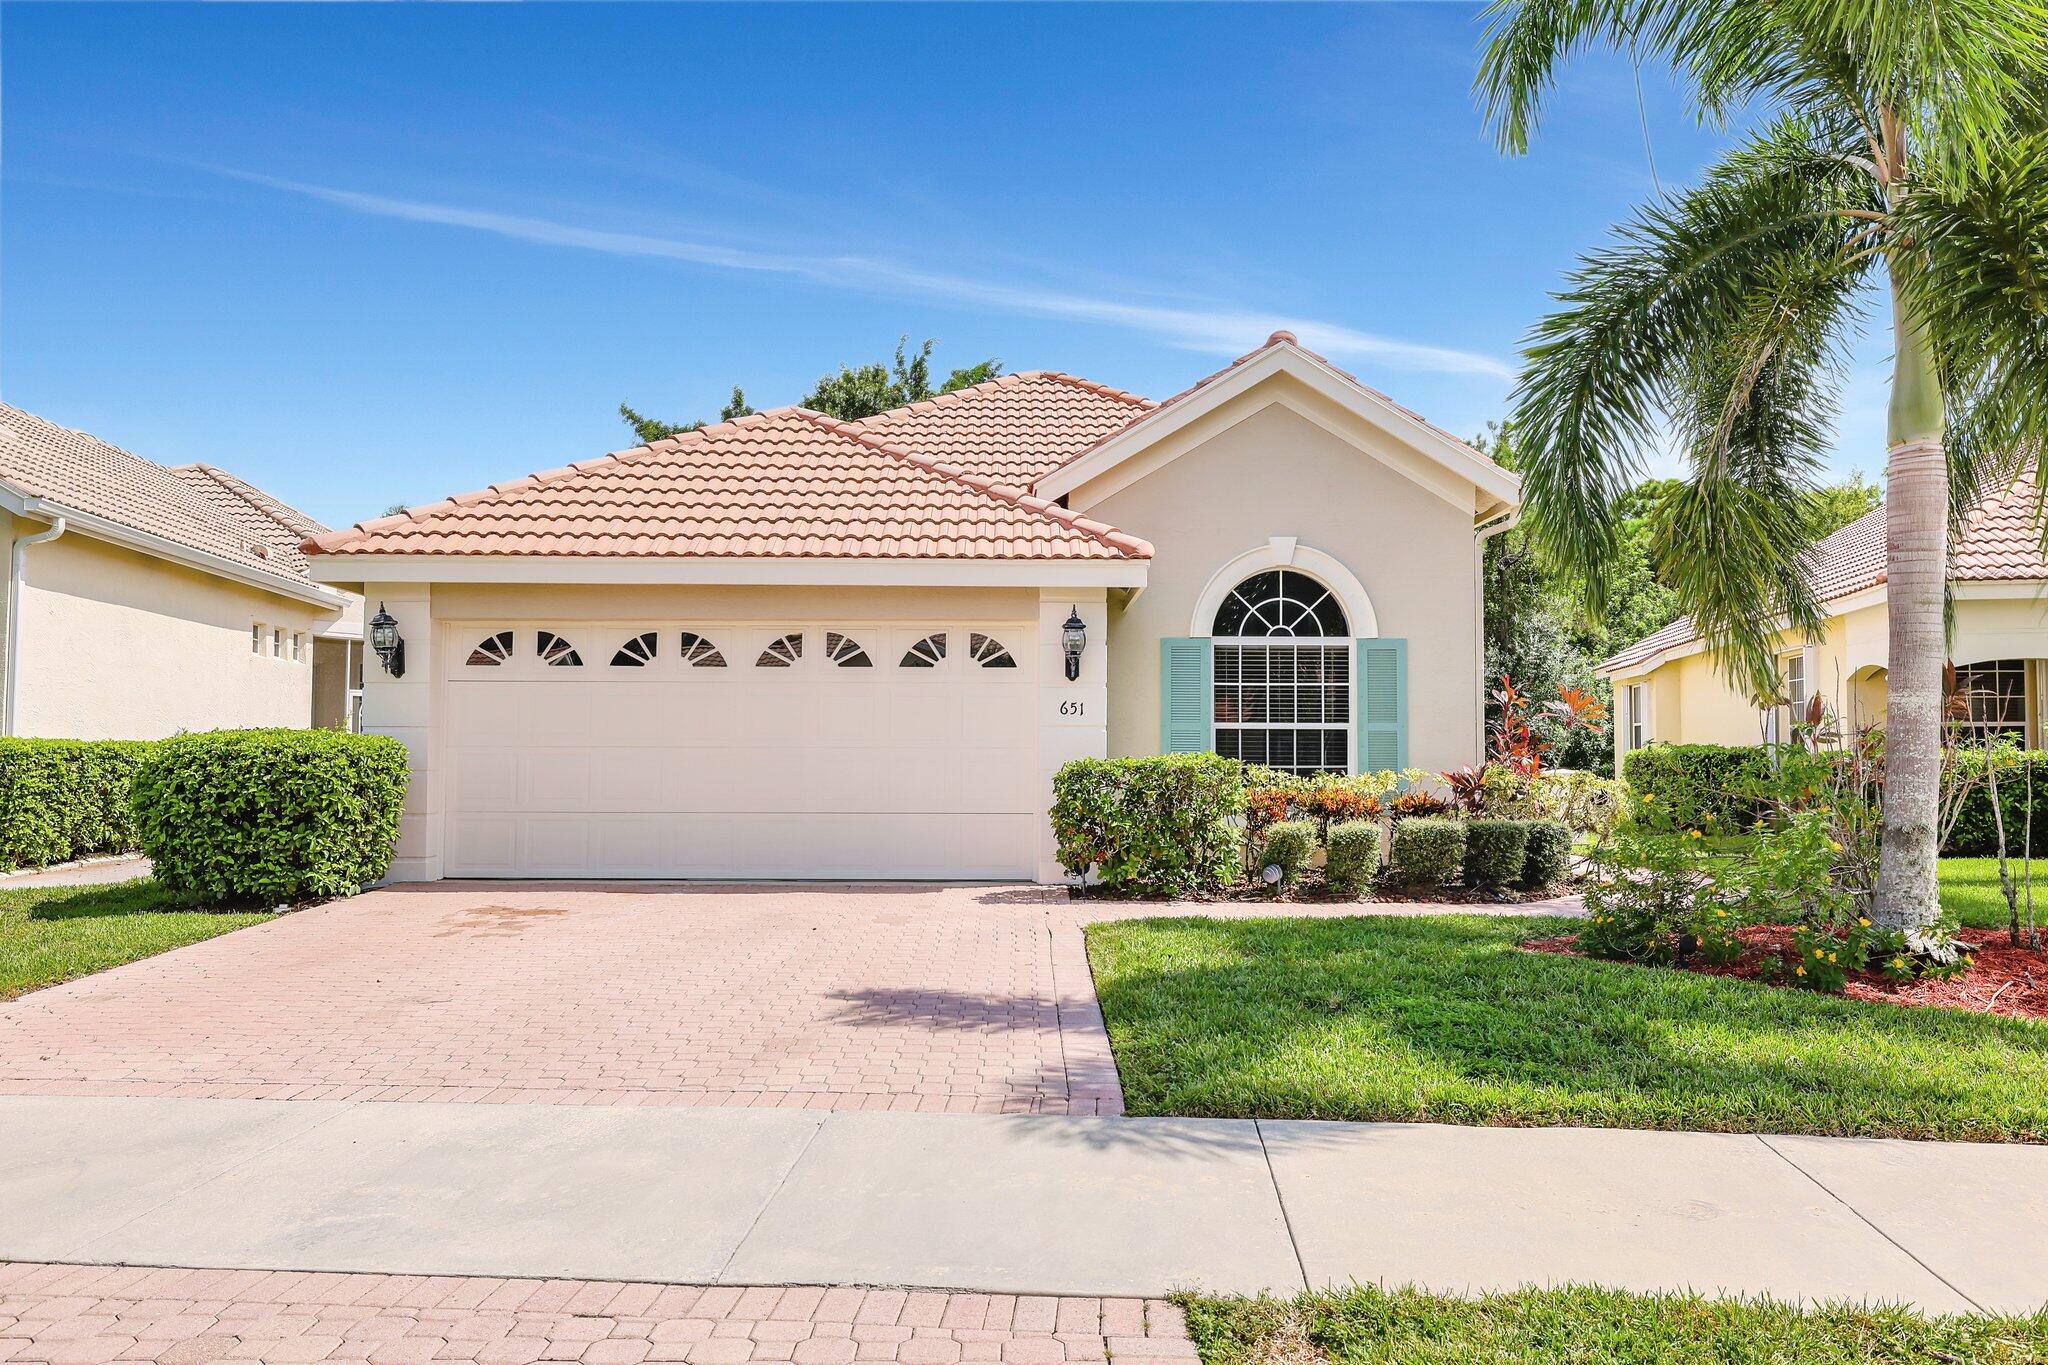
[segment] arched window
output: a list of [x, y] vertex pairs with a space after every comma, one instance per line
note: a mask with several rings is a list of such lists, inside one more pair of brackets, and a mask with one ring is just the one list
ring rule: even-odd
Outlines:
[[863, 668], [872, 667], [872, 661], [863, 648], [853, 639], [836, 632], [827, 632], [826, 637], [826, 655], [836, 666]]
[[1016, 668], [1015, 661], [1006, 647], [992, 637], [978, 633], [971, 633], [969, 655], [983, 668]]
[[907, 668], [934, 668], [946, 655], [946, 633], [938, 632], [920, 639], [903, 655], [899, 666]]
[[772, 641], [756, 660], [756, 667], [791, 667], [801, 658], [803, 650], [803, 638], [801, 633], [792, 633]]
[[680, 655], [686, 666], [697, 668], [725, 668], [727, 664], [719, 650], [708, 640], [694, 633], [685, 631], [681, 634], [679, 643]]
[[565, 638], [543, 629], [537, 636], [537, 654], [547, 666], [570, 667], [581, 667], [583, 662], [572, 644]]
[[658, 633], [649, 631], [631, 638], [617, 650], [610, 661], [611, 667], [643, 667], [651, 663], [656, 657], [658, 645]]
[[1333, 594], [1316, 579], [1293, 569], [1269, 569], [1249, 576], [1226, 596], [1213, 622], [1214, 716], [1217, 752], [1290, 772], [1349, 771], [1352, 736], [1352, 642], [1344, 611]]
[[490, 667], [501, 666], [512, 657], [514, 645], [512, 631], [501, 631], [485, 638], [475, 646], [466, 661], [466, 665], [472, 667]]

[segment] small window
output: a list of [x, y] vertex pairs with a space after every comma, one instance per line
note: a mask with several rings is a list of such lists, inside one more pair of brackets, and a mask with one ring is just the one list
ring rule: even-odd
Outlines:
[[725, 668], [727, 664], [719, 650], [709, 641], [694, 633], [684, 631], [680, 637], [680, 655], [686, 666], [697, 668]]
[[298, 662], [303, 660], [305, 635], [300, 632], [294, 632], [291, 639], [291, 657], [293, 661]]
[[1016, 668], [1015, 661], [1008, 650], [991, 636], [973, 632], [970, 636], [970, 656], [983, 668]]
[[501, 666], [511, 658], [514, 645], [513, 633], [508, 630], [488, 636], [475, 646], [465, 662], [467, 667], [490, 667]]
[[610, 662], [612, 667], [643, 667], [655, 660], [659, 636], [654, 632], [646, 632], [630, 639], [616, 651]]
[[563, 637], [547, 631], [540, 631], [537, 637], [537, 654], [547, 666], [580, 667], [583, 661], [571, 643]]
[[1648, 741], [1647, 686], [1642, 683], [1628, 684], [1625, 690], [1626, 722], [1626, 749], [1632, 751], [1643, 748]]
[[756, 660], [756, 667], [791, 667], [802, 657], [803, 639], [801, 633], [791, 633], [773, 641]]
[[918, 641], [905, 653], [900, 662], [902, 668], [934, 668], [946, 655], [946, 634], [940, 631]]
[[871, 660], [862, 647], [851, 638], [835, 632], [828, 632], [826, 636], [826, 655], [836, 666], [865, 668], [873, 666]]
[[285, 655], [286, 643], [286, 632], [281, 628], [273, 628], [271, 634], [271, 657], [282, 659]]
[[259, 656], [263, 655], [267, 633], [267, 629], [264, 624], [257, 622], [251, 624], [251, 653]]

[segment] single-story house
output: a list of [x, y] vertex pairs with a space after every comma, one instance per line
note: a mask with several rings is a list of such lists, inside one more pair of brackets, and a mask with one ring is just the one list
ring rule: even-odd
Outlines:
[[[1779, 641], [1777, 699], [1744, 696], [1715, 669], [1690, 621], [1682, 619], [1608, 658], [1595, 671], [1613, 682], [1617, 763], [1630, 750], [1654, 742], [1752, 745], [1778, 740], [1817, 692], [1840, 722], [1855, 728], [1884, 720], [1888, 647], [1885, 510], [1880, 507], [1817, 543], [1811, 557], [1811, 583], [1827, 614], [1825, 629], [1810, 639], [1785, 630]], [[1954, 607], [1951, 652], [1970, 711], [1968, 725], [1982, 735], [2009, 734], [2033, 748], [2042, 744], [2048, 697], [2048, 561], [2043, 558], [2035, 485], [2026, 482], [1986, 499], [1971, 513], [1951, 548], [1951, 591]]]
[[1300, 771], [1460, 765], [1481, 752], [1479, 538], [1518, 506], [1515, 476], [1281, 334], [1165, 403], [1057, 372], [1021, 372], [852, 423], [785, 406], [311, 538], [314, 578], [350, 587], [389, 617], [401, 656], [366, 671], [363, 728], [404, 739], [414, 770], [393, 878], [508, 877], [1058, 879], [1047, 814], [1054, 771], [1073, 758], [1212, 749]]
[[360, 598], [310, 578], [300, 542], [326, 528], [250, 484], [208, 464], [167, 467], [12, 406], [0, 404], [0, 539], [8, 567], [0, 618], [0, 734], [62, 738], [160, 738], [180, 731], [257, 726], [340, 727], [349, 724], [361, 638]]

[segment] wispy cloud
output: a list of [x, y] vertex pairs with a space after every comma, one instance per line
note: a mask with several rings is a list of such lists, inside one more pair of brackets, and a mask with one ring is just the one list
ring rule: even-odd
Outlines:
[[758, 251], [695, 240], [586, 227], [548, 219], [398, 198], [220, 168], [208, 168], [232, 178], [299, 195], [363, 214], [479, 231], [541, 245], [678, 261], [715, 269], [778, 275], [827, 287], [965, 303], [1017, 314], [1093, 322], [1150, 334], [1177, 346], [1232, 355], [1257, 347], [1273, 329], [1290, 328], [1306, 346], [1340, 358], [1372, 361], [1393, 369], [1480, 376], [1503, 381], [1513, 379], [1513, 367], [1492, 356], [1369, 333], [1338, 324], [1292, 319], [1250, 311], [1159, 305], [920, 269], [903, 263], [859, 255], [814, 255]]

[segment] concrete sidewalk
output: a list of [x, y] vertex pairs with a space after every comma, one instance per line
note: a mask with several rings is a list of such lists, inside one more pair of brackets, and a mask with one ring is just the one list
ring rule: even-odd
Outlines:
[[1022, 1293], [1154, 1296], [1175, 1288], [1282, 1292], [1356, 1279], [1460, 1291], [1538, 1283], [1591, 1282], [1627, 1288], [1908, 1301], [1931, 1311], [2033, 1311], [2048, 1295], [2048, 1148], [1576, 1129], [700, 1109], [0, 1096], [0, 1258], [62, 1262], [731, 1284], [880, 1284]]

